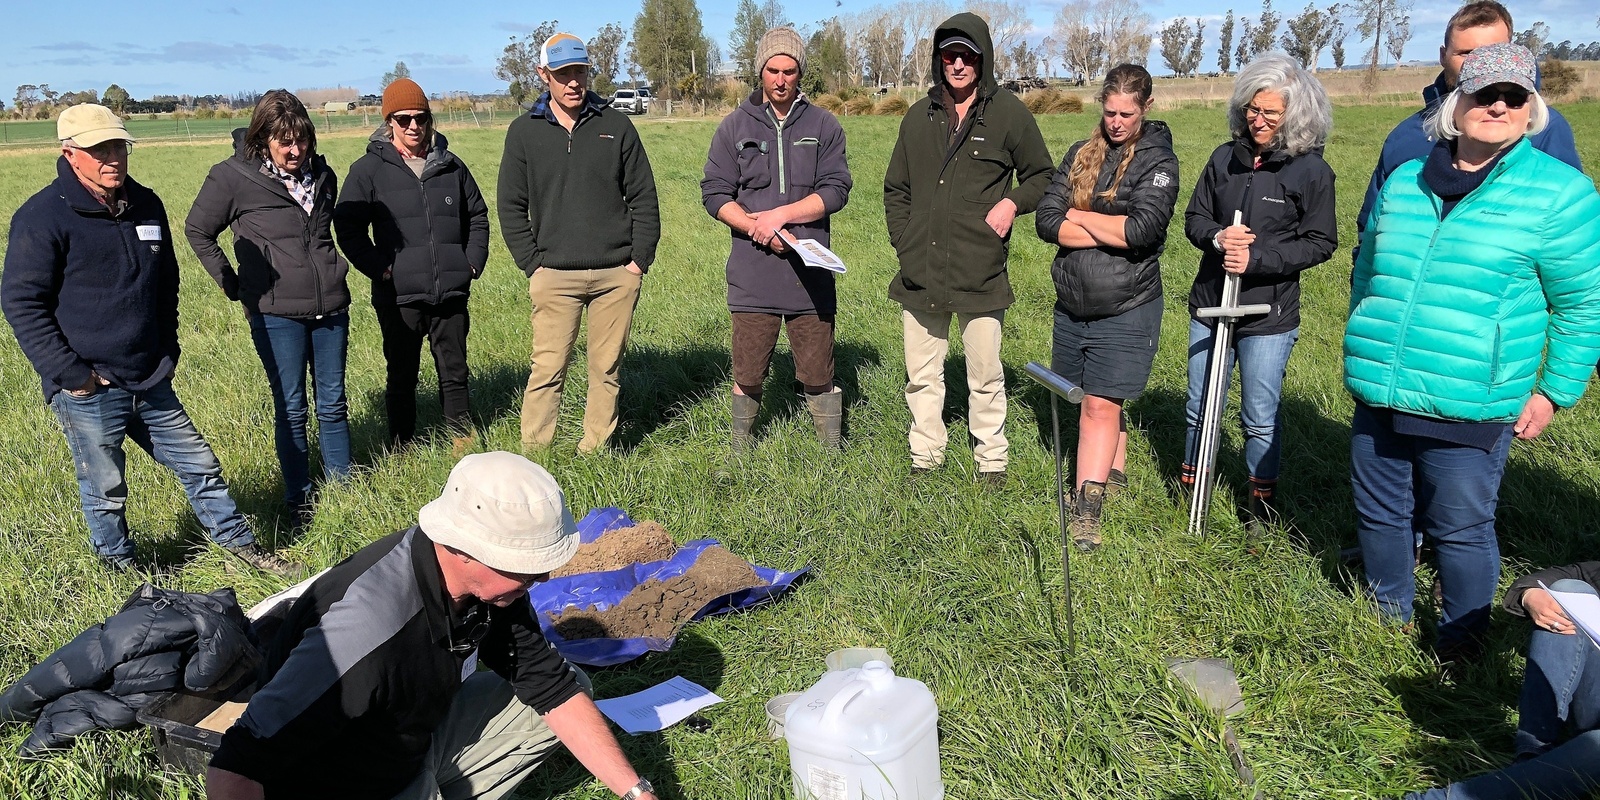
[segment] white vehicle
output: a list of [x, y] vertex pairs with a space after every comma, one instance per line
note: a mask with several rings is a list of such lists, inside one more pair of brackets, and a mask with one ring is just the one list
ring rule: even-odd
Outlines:
[[647, 90], [623, 89], [618, 89], [612, 99], [612, 106], [623, 113], [632, 114], [644, 114], [648, 109], [648, 95], [641, 96], [640, 92], [647, 92]]

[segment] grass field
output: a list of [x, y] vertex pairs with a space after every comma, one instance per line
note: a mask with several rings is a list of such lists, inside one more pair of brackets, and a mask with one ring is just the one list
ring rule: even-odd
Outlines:
[[[229, 118], [197, 119], [174, 119], [172, 114], [152, 115], [134, 115], [125, 121], [130, 133], [142, 142], [185, 140], [203, 141], [228, 138], [233, 130], [248, 125], [249, 116], [247, 108], [240, 116]], [[0, 121], [0, 148], [50, 146], [56, 143], [56, 121], [52, 120]], [[364, 114], [359, 111], [348, 114], [325, 114], [313, 112], [319, 133], [359, 130], [371, 131], [381, 119], [377, 113]], [[508, 112], [478, 114], [484, 124], [508, 123]], [[472, 120], [470, 116], [458, 111], [448, 113], [450, 119]]]
[[[840, 284], [839, 375], [849, 405], [848, 450], [834, 455], [816, 446], [802, 404], [787, 394], [793, 364], [777, 360], [756, 450], [738, 464], [727, 458], [728, 330], [723, 269], [728, 233], [700, 209], [697, 183], [714, 121], [641, 125], [660, 187], [665, 236], [635, 319], [615, 453], [576, 457], [584, 370], [573, 369], [556, 451], [546, 458], [577, 512], [609, 503], [664, 523], [680, 540], [712, 535], [755, 562], [785, 568], [814, 563], [817, 576], [774, 607], [694, 624], [672, 652], [594, 675], [601, 696], [618, 696], [680, 673], [729, 699], [708, 711], [709, 731], [679, 728], [622, 742], [665, 797], [724, 799], [789, 796], [787, 751], [764, 735], [763, 701], [811, 685], [828, 651], [848, 644], [888, 647], [900, 672], [928, 683], [938, 699], [944, 777], [950, 798], [1241, 798], [1214, 720], [1163, 676], [1167, 657], [1228, 656], [1240, 672], [1249, 711], [1235, 725], [1269, 798], [1391, 796], [1507, 763], [1526, 626], [1497, 617], [1491, 656], [1458, 682], [1441, 682], [1417, 638], [1380, 624], [1353, 591], [1334, 554], [1353, 539], [1347, 468], [1349, 411], [1338, 364], [1354, 217], [1381, 139], [1407, 108], [1339, 108], [1328, 159], [1338, 174], [1342, 248], [1330, 263], [1305, 274], [1305, 321], [1285, 387], [1286, 444], [1281, 492], [1296, 531], [1248, 543], [1225, 498], [1243, 487], [1236, 426], [1224, 444], [1222, 485], [1210, 536], [1190, 538], [1174, 484], [1181, 453], [1186, 297], [1198, 255], [1181, 237], [1181, 210], [1204, 158], [1226, 133], [1218, 110], [1164, 111], [1177, 136], [1185, 190], [1168, 240], [1165, 331], [1149, 391], [1131, 406], [1130, 490], [1107, 505], [1104, 548], [1072, 561], [1078, 649], [1067, 652], [1046, 395], [1021, 373], [1025, 361], [1049, 359], [1050, 253], [1021, 219], [1010, 263], [1018, 300], [1006, 320], [1012, 480], [1001, 492], [978, 488], [963, 425], [953, 423], [947, 467], [923, 481], [908, 482], [899, 309], [884, 296], [895, 262], [884, 231], [880, 188], [898, 119], [847, 120], [855, 192], [835, 224], [835, 246], [851, 268]], [[359, 470], [352, 481], [322, 492], [314, 527], [292, 542], [277, 527], [278, 481], [266, 384], [238, 307], [229, 304], [184, 245], [179, 395], [220, 456], [236, 497], [262, 533], [296, 558], [319, 568], [404, 525], [439, 491], [451, 466], [447, 439], [390, 454], [382, 451], [382, 359], [365, 279], [356, 275], [348, 381]], [[10, 333], [0, 345], [0, 680], [7, 683], [80, 631], [114, 611], [138, 581], [104, 572], [88, 549], [66, 446]], [[1595, 557], [1600, 410], [1588, 399], [1536, 441], [1514, 445], [1499, 520], [1507, 572]], [[199, 782], [156, 769], [146, 732], [95, 734], [54, 759], [25, 764], [12, 755], [25, 729], [0, 726], [0, 798], [198, 798]], [[495, 233], [490, 268], [472, 296], [473, 401], [486, 447], [513, 449], [529, 344], [526, 285]], [[191, 591], [233, 585], [248, 604], [282, 586], [269, 576], [233, 572], [199, 529], [174, 479], [142, 454], [130, 455], [130, 524], [142, 549], [185, 564], [174, 582]], [[132, 173], [162, 194], [179, 227], [208, 167], [228, 153], [222, 144], [138, 147]], [[55, 174], [50, 152], [0, 153], [0, 222]], [[611, 796], [565, 756], [522, 788], [524, 796], [588, 800]], [[492, 197], [503, 130], [451, 130], [453, 145]], [[1600, 103], [1565, 106], [1588, 164], [1600, 164]], [[1092, 115], [1041, 118], [1052, 154], [1087, 134]], [[365, 145], [361, 136], [327, 136], [322, 147], [341, 175]], [[965, 393], [955, 390], [946, 411], [964, 417]], [[423, 421], [437, 421], [437, 400], [423, 397]], [[965, 385], [956, 359], [948, 365], [951, 387]]]

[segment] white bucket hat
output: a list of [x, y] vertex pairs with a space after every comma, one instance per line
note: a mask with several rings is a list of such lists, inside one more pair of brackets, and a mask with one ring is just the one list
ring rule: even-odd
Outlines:
[[564, 494], [552, 476], [540, 466], [519, 455], [506, 452], [490, 452], [465, 456], [452, 470], [441, 496], [423, 507], [418, 514], [418, 524], [432, 542], [452, 547], [497, 570], [523, 575], [543, 574], [555, 570], [571, 559], [579, 544], [575, 521], [566, 506]]

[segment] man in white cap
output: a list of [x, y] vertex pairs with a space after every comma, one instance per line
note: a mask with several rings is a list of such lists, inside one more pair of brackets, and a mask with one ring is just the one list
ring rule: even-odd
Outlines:
[[166, 211], [160, 197], [128, 176], [131, 138], [121, 118], [104, 106], [83, 103], [64, 110], [57, 122], [61, 151], [56, 180], [25, 202], [12, 218], [0, 295], [0, 304], [21, 348], [41, 378], [42, 394], [63, 427], [76, 470], [81, 505], [95, 553], [112, 569], [122, 571], [138, 566], [127, 526], [124, 440], [129, 438], [179, 477], [197, 517], [216, 543], [259, 568], [287, 575], [301, 568], [257, 547], [252, 531], [231, 498], [215, 454], [193, 424], [173, 390], [171, 380], [179, 357], [178, 324], [179, 273]]
[[565, 377], [585, 309], [588, 313], [588, 387], [579, 453], [602, 450], [619, 423], [620, 366], [644, 276], [654, 261], [661, 232], [656, 188], [650, 164], [632, 121], [588, 88], [591, 68], [583, 41], [570, 33], [557, 33], [541, 47], [539, 77], [548, 85], [529, 112], [514, 120], [507, 131], [497, 187], [498, 213], [503, 237], [516, 264], [529, 276], [533, 347], [521, 413], [521, 439], [524, 450], [544, 449], [554, 441]]
[[417, 525], [372, 543], [313, 581], [282, 615], [282, 624], [264, 645], [264, 681], [237, 723], [225, 735], [207, 773], [208, 800], [321, 797], [423, 800], [445, 797], [504, 798], [561, 743], [609, 789], [627, 800], [654, 799], [652, 787], [631, 767], [592, 700], [587, 677], [561, 657], [542, 635], [526, 592], [572, 558], [579, 540], [562, 491], [547, 471], [517, 454], [494, 452], [466, 456], [453, 469], [441, 496], [420, 509]]

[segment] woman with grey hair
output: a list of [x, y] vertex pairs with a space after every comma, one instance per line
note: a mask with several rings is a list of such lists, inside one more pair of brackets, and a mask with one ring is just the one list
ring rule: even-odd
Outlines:
[[1272, 53], [1255, 60], [1238, 74], [1228, 109], [1232, 139], [1215, 149], [1200, 177], [1185, 213], [1186, 237], [1203, 252], [1191, 293], [1185, 455], [1181, 481], [1193, 485], [1203, 396], [1207, 383], [1215, 321], [1198, 317], [1196, 310], [1219, 305], [1225, 274], [1240, 275], [1239, 305], [1266, 304], [1269, 314], [1241, 319], [1235, 327], [1231, 353], [1222, 368], [1227, 375], [1237, 360], [1240, 373], [1244, 458], [1251, 482], [1245, 521], [1254, 532], [1273, 516], [1273, 501], [1280, 470], [1281, 426], [1278, 413], [1287, 360], [1298, 336], [1300, 299], [1299, 273], [1329, 259], [1337, 247], [1335, 175], [1321, 155], [1331, 127], [1330, 103], [1318, 80], [1287, 55]]
[[1356, 401], [1352, 423], [1351, 478], [1367, 585], [1380, 613], [1397, 624], [1410, 623], [1415, 593], [1415, 535], [1420, 532], [1434, 542], [1441, 596], [1435, 653], [1443, 663], [1471, 662], [1480, 655], [1501, 568], [1495, 526], [1499, 489], [1512, 439], [1537, 438], [1559, 407], [1571, 407], [1582, 396], [1600, 352], [1600, 196], [1586, 175], [1533, 147], [1528, 137], [1541, 129], [1549, 114], [1537, 92], [1533, 54], [1519, 45], [1500, 43], [1477, 48], [1464, 60], [1457, 87], [1424, 123], [1436, 143], [1427, 157], [1404, 164], [1386, 181], [1362, 238], [1352, 277], [1351, 306], [1344, 341], [1344, 382]]

